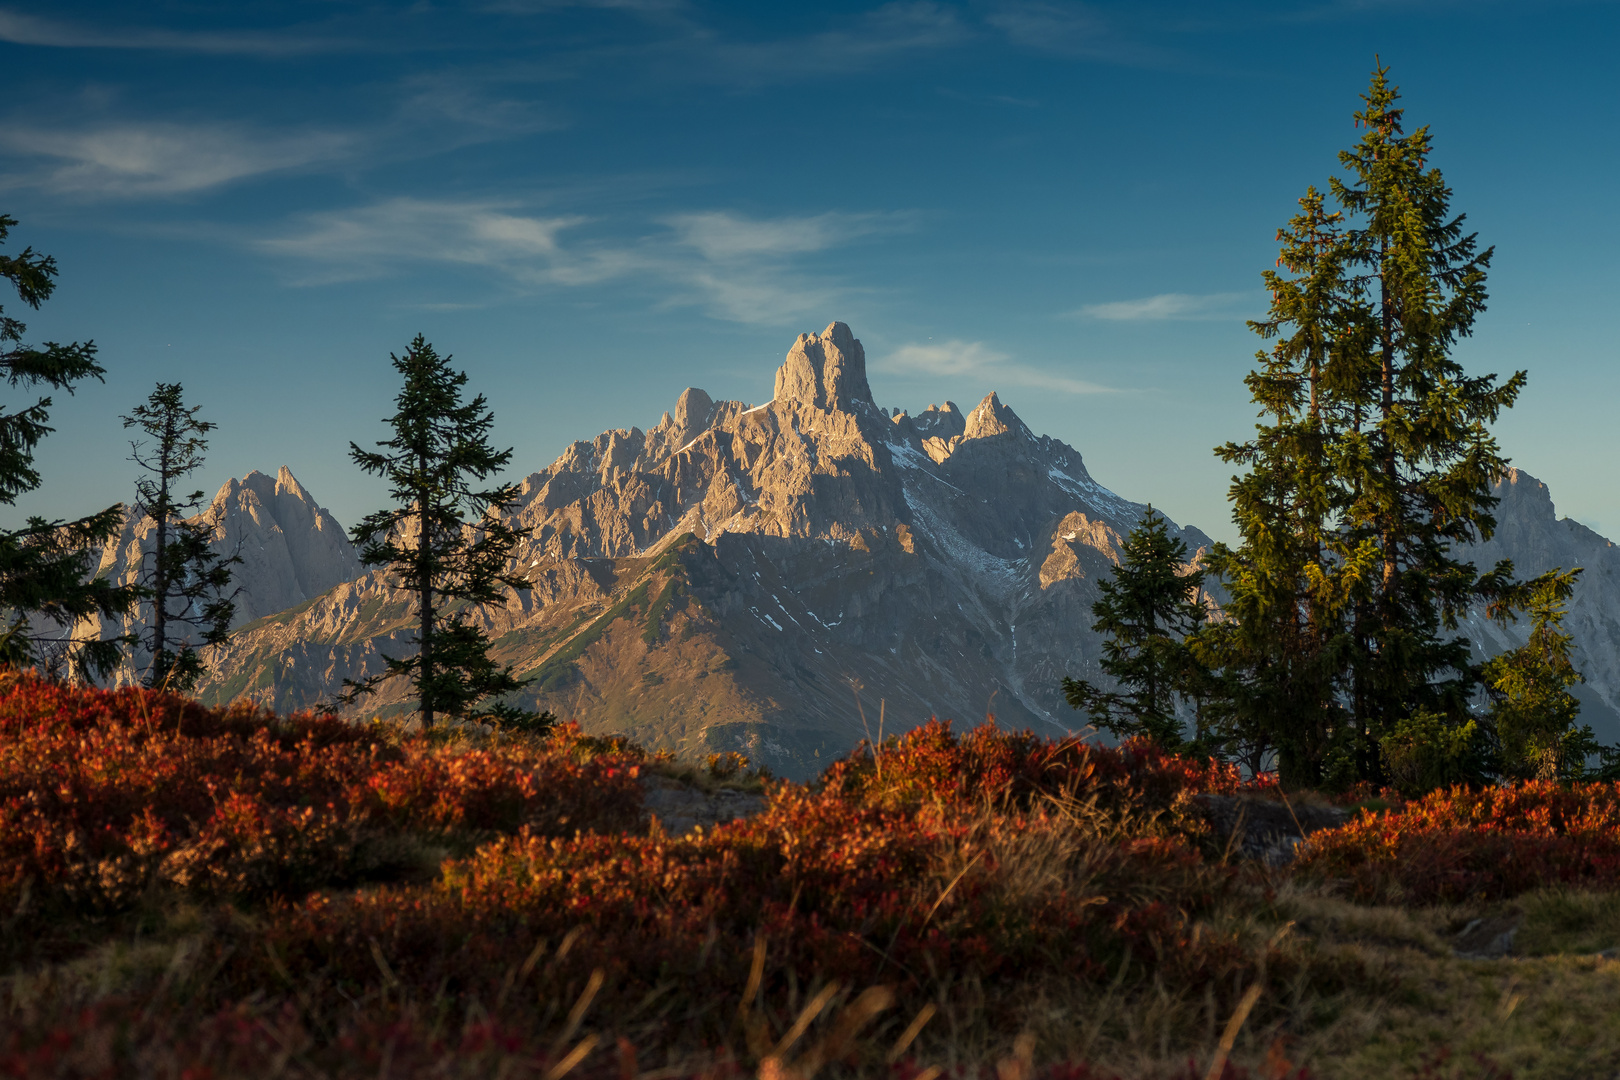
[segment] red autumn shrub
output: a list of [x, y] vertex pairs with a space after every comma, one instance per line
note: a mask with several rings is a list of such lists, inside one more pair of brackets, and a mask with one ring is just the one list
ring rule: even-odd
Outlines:
[[[853, 805], [838, 792], [780, 785], [759, 817], [684, 836], [595, 834], [548, 838], [528, 833], [486, 844], [468, 858], [446, 862], [442, 881], [430, 889], [396, 888], [343, 896], [317, 896], [273, 914], [269, 937], [290, 965], [317, 966], [340, 985], [376, 979], [378, 947], [394, 971], [422, 994], [440, 989], [486, 1001], [505, 992], [522, 960], [568, 938], [572, 949], [547, 978], [605, 970], [616, 1001], [626, 1007], [671, 978], [697, 999], [722, 999], [744, 984], [756, 935], [767, 940], [772, 969], [866, 986], [884, 982], [920, 989], [943, 977], [1013, 984], [1033, 971], [1101, 982], [1126, 971], [1162, 973], [1176, 985], [1211, 986], [1223, 995], [1257, 959], [1230, 938], [1193, 932], [1194, 920], [1228, 887], [1233, 872], [1204, 862], [1196, 850], [1169, 836], [1087, 835], [1066, 818], [1043, 808], [1010, 813]], [[264, 977], [255, 954], [232, 970], [244, 993]]]
[[24, 674], [0, 681], [0, 905], [17, 903], [25, 887], [35, 900], [104, 912], [126, 906], [156, 881], [209, 895], [257, 896], [300, 893], [324, 883], [342, 883], [364, 869], [361, 849], [367, 839], [391, 830], [479, 833], [520, 829], [547, 835], [585, 828], [621, 829], [635, 825], [641, 811], [634, 759], [607, 755], [580, 760], [575, 729], [562, 732], [558, 748], [501, 747], [471, 751], [411, 740], [398, 747], [380, 744], [375, 733], [328, 716], [276, 717], [251, 707], [209, 709], [174, 695], [135, 689], [108, 691], [69, 687]]
[[1313, 834], [1298, 871], [1312, 877], [1345, 880], [1356, 899], [1378, 902], [1402, 901], [1432, 903], [1477, 898], [1503, 898], [1556, 883], [1610, 888], [1620, 884], [1620, 784], [1588, 783], [1565, 787], [1553, 782], [1538, 781], [1476, 791], [1459, 788], [1433, 792], [1385, 814], [1364, 813], [1340, 828]]
[[[156, 882], [197, 894], [266, 901], [250, 920], [222, 916], [197, 965], [210, 979], [171, 1011], [156, 998], [104, 1001], [83, 1019], [45, 1017], [0, 1052], [0, 1075], [100, 1075], [79, 1052], [116, 1036], [125, 1068], [145, 1053], [163, 1075], [246, 1076], [296, 1044], [306, 1061], [393, 1075], [424, 1075], [461, 1053], [472, 1073], [543, 1074], [558, 1052], [527, 1033], [553, 1029], [600, 969], [594, 1016], [627, 1017], [671, 990], [704, 1007], [643, 1023], [654, 1047], [730, 1045], [737, 995], [749, 980], [755, 940], [768, 942], [761, 1003], [792, 1001], [813, 980], [892, 986], [913, 1011], [947, 986], [1015, 989], [1033, 975], [1113, 986], [1152, 975], [1224, 1007], [1263, 968], [1271, 981], [1289, 977], [1288, 958], [1197, 924], [1235, 879], [1237, 871], [1202, 859], [1192, 792], [1262, 790], [1223, 766], [1183, 760], [1136, 742], [1117, 749], [982, 728], [958, 736], [936, 723], [835, 764], [816, 787], [773, 782], [760, 816], [683, 836], [639, 835], [641, 750], [564, 725], [546, 743], [456, 747], [317, 717], [276, 718], [250, 708], [208, 709], [166, 694], [80, 690], [21, 677], [0, 680], [0, 911], [13, 910], [21, 892], [80, 911], [116, 910]], [[369, 844], [403, 835], [455, 841], [438, 882], [346, 891], [364, 875]], [[466, 1011], [477, 1047], [442, 1034], [444, 1010]], [[298, 998], [296, 1016], [273, 1013], [280, 994]], [[438, 1019], [423, 1029], [408, 1009], [432, 1007]], [[1049, 1070], [1055, 1080], [1089, 1075], [1077, 1065]], [[597, 1052], [578, 1075], [611, 1071]], [[986, 994], [987, 1010], [1016, 995]]]
[[876, 748], [866, 745], [828, 767], [819, 785], [857, 803], [898, 807], [930, 802], [962, 806], [1030, 807], [1048, 797], [1091, 802], [1108, 812], [1132, 811], [1139, 815], [1170, 814], [1175, 823], [1198, 830], [1201, 819], [1189, 820], [1187, 798], [1196, 792], [1265, 794], [1275, 789], [1275, 777], [1269, 774], [1244, 782], [1236, 765], [1180, 757], [1147, 740], [1132, 739], [1117, 747], [1101, 746], [1076, 736], [1046, 740], [1029, 731], [1007, 732], [987, 723], [958, 736], [948, 722], [935, 719]]

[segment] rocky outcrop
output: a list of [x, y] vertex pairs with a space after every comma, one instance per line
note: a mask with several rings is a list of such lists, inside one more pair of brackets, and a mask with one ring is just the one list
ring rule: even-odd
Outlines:
[[698, 827], [709, 827], [726, 824], [759, 814], [768, 804], [763, 794], [722, 787], [710, 790], [655, 773], [647, 773], [640, 778], [649, 825], [663, 830], [671, 835], [683, 835]]
[[1217, 841], [1227, 854], [1260, 861], [1270, 866], [1281, 866], [1293, 861], [1301, 844], [1313, 833], [1343, 825], [1350, 819], [1350, 812], [1342, 808], [1313, 802], [1296, 804], [1264, 796], [1226, 796], [1206, 793], [1193, 796], [1193, 801], [1210, 821]]
[[822, 334], [800, 334], [775, 377], [774, 401], [791, 402], [820, 410], [849, 411], [858, 406], [872, 406], [872, 397], [866, 374], [864, 349], [846, 324], [834, 321]]
[[241, 590], [237, 600], [237, 625], [241, 625], [308, 601], [340, 584], [358, 578], [363, 571], [356, 550], [345, 531], [327, 511], [319, 506], [284, 465], [274, 478], [256, 471], [222, 486], [205, 514], [216, 526], [216, 549], [243, 558], [233, 575]]

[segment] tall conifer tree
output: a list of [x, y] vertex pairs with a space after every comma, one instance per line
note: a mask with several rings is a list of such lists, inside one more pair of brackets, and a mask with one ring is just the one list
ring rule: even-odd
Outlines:
[[365, 565], [389, 567], [396, 581], [415, 596], [418, 653], [404, 658], [384, 657], [388, 670], [365, 681], [348, 683], [343, 700], [352, 701], [393, 677], [410, 677], [417, 691], [423, 728], [430, 729], [436, 717], [519, 719], [515, 710], [497, 707], [479, 712], [481, 700], [521, 689], [524, 683], [489, 659], [490, 642], [482, 627], [470, 621], [472, 607], [505, 602], [503, 588], [526, 589], [529, 583], [507, 570], [517, 543], [528, 531], [511, 528], [499, 515], [516, 499], [517, 485], [477, 488], [509, 463], [513, 450], [494, 451], [487, 438], [494, 419], [483, 395], [463, 403], [462, 390], [468, 380], [418, 334], [404, 355], [390, 358], [403, 379], [394, 414], [387, 421], [395, 436], [377, 444], [388, 453], [367, 452], [351, 442], [351, 457], [365, 472], [386, 478], [396, 507], [370, 515], [351, 530]]
[[[0, 530], [0, 663], [17, 666], [39, 662], [52, 647], [69, 647], [80, 675], [105, 675], [114, 669], [122, 657], [123, 639], [74, 641], [73, 630], [80, 620], [97, 615], [111, 619], [125, 614], [136, 601], [140, 590], [91, 577], [99, 547], [119, 533], [123, 509], [117, 505], [75, 521], [52, 521], [32, 515], [21, 530]], [[103, 375], [93, 342], [22, 344], [25, 325], [13, 317], [0, 315], [0, 379], [13, 388], [43, 386], [72, 393], [76, 383]], [[42, 479], [34, 466], [34, 448], [52, 429], [48, 423], [53, 400], [47, 395], [12, 410], [0, 410], [0, 504], [13, 505], [18, 497], [39, 487]], [[27, 248], [15, 255], [0, 255], [0, 273], [24, 303], [35, 309], [55, 291], [56, 260]], [[0, 214], [0, 245], [17, 220]]]
[[233, 566], [241, 563], [240, 555], [224, 556], [212, 549], [216, 522], [195, 514], [205, 494], [200, 489], [184, 494], [175, 486], [203, 465], [208, 433], [218, 425], [197, 418], [200, 406], [185, 407], [182, 384], [159, 384], [144, 402], [122, 419], [125, 427], [139, 427], [152, 441], [132, 441], [132, 460], [149, 474], [137, 480], [137, 511], [152, 518], [155, 526], [150, 566], [143, 567], [141, 579], [150, 599], [149, 624], [145, 632], [151, 657], [146, 685], [191, 690], [203, 671], [199, 648], [224, 644], [236, 609], [231, 583]]
[[1484, 603], [1500, 616], [1524, 594], [1514, 584], [1510, 562], [1482, 575], [1455, 554], [1454, 546], [1490, 538], [1495, 528], [1493, 485], [1508, 469], [1488, 426], [1516, 401], [1527, 374], [1469, 376], [1450, 352], [1472, 329], [1487, 300], [1485, 281], [1493, 249], [1480, 250], [1476, 235], [1464, 231], [1465, 216], [1451, 212], [1452, 191], [1429, 161], [1433, 142], [1426, 126], [1406, 134], [1398, 91], [1380, 65], [1355, 119], [1366, 132], [1355, 147], [1338, 155], [1350, 179], [1331, 179], [1332, 195], [1353, 220], [1345, 238], [1359, 328], [1355, 338], [1369, 346], [1357, 403], [1372, 398], [1365, 426], [1357, 426], [1340, 461], [1349, 501], [1343, 523], [1354, 535], [1376, 544], [1381, 564], [1356, 618], [1351, 700], [1360, 729], [1357, 770], [1364, 779], [1381, 780], [1380, 741], [1411, 723], [1468, 724], [1468, 702], [1479, 686], [1467, 639], [1456, 632], [1458, 618], [1472, 605]]
[[1254, 743], [1269, 743], [1289, 781], [1318, 784], [1337, 763], [1338, 779], [1382, 780], [1381, 740], [1437, 732], [1446, 740], [1468, 725], [1468, 701], [1480, 685], [1466, 639], [1455, 633], [1458, 616], [1477, 603], [1503, 618], [1524, 595], [1506, 562], [1481, 575], [1453, 548], [1492, 535], [1493, 484], [1508, 467], [1488, 427], [1516, 398], [1526, 377], [1469, 376], [1449, 353], [1483, 310], [1489, 257], [1450, 209], [1451, 191], [1429, 160], [1432, 142], [1427, 127], [1407, 135], [1387, 69], [1379, 66], [1355, 118], [1366, 134], [1339, 158], [1349, 178], [1329, 180], [1334, 209], [1313, 188], [1301, 202], [1301, 211], [1281, 233], [1280, 270], [1267, 273], [1272, 313], [1252, 327], [1277, 343], [1247, 381], [1266, 418], [1254, 441], [1217, 450], [1227, 460], [1250, 466], [1233, 486], [1234, 516], [1244, 538], [1238, 550], [1217, 549], [1210, 562], [1232, 595], [1228, 621], [1201, 634], [1197, 649], [1222, 668], [1224, 695], [1214, 708]]
[[1274, 760], [1288, 783], [1320, 784], [1323, 764], [1349, 728], [1342, 695], [1353, 641], [1349, 632], [1351, 605], [1377, 556], [1375, 546], [1336, 527], [1349, 500], [1337, 479], [1345, 432], [1354, 430], [1361, 408], [1358, 396], [1366, 365], [1358, 308], [1347, 278], [1343, 213], [1329, 211], [1321, 193], [1313, 186], [1300, 201], [1300, 210], [1280, 232], [1278, 267], [1263, 276], [1273, 300], [1268, 318], [1249, 325], [1274, 346], [1257, 354], [1257, 368], [1245, 379], [1262, 418], [1253, 441], [1216, 448], [1222, 460], [1249, 466], [1247, 474], [1234, 478], [1229, 497], [1245, 543], [1237, 550], [1216, 543], [1206, 563], [1228, 592], [1224, 619], [1207, 627], [1192, 645], [1202, 661], [1223, 673], [1209, 706], [1210, 718], [1238, 759], [1256, 771]]

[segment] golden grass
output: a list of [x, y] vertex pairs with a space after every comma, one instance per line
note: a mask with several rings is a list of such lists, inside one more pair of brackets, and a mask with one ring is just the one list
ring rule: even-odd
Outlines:
[[[1470, 919], [1502, 908], [1409, 909], [1356, 905], [1318, 889], [1260, 878], [1206, 920], [1204, 933], [1232, 935], [1258, 951], [1282, 935], [1277, 950], [1295, 966], [1291, 976], [1267, 987], [1232, 1042], [1231, 1061], [1261, 1080], [1286, 1062], [1321, 1080], [1416, 1077], [1481, 1078], [1493, 1075], [1484, 1061], [1519, 1080], [1572, 1080], [1620, 1073], [1620, 963], [1591, 953], [1616, 927], [1620, 896], [1550, 891], [1522, 898], [1524, 955], [1491, 961], [1452, 956], [1449, 940]], [[546, 1036], [576, 1047], [593, 1038], [581, 1063], [609, 1054], [616, 1040], [683, 1016], [740, 1015], [735, 1046], [640, 1061], [637, 1075], [671, 1069], [689, 1071], [728, 1052], [764, 1064], [759, 1074], [779, 1080], [805, 1080], [830, 1068], [843, 1075], [885, 1076], [896, 1048], [923, 1067], [975, 1069], [990, 1063], [1085, 1061], [1105, 1075], [1164, 1078], [1193, 1066], [1201, 1077], [1215, 1054], [1232, 1011], [1209, 994], [1191, 995], [1124, 971], [1110, 986], [1082, 985], [1041, 970], [996, 991], [942, 972], [922, 1009], [894, 1007], [881, 989], [778, 977], [768, 950], [758, 958], [763, 982], [789, 991], [749, 996], [746, 985], [727, 1001], [683, 1002], [679, 986], [662, 987], [639, 1015], [608, 1016], [579, 1005], [589, 987], [545, 982], [543, 957], [529, 994], [538, 993]], [[58, 1013], [110, 999], [139, 997], [153, 1007], [180, 1008], [212, 998], [215, 964], [223, 949], [251, 946], [256, 921], [249, 915], [172, 903], [73, 960], [11, 973], [0, 986], [4, 1018]], [[497, 1001], [452, 1005], [448, 1000], [415, 1000], [383, 982], [354, 1001], [355, 1010], [412, 1018], [443, 1037], [502, 1009]], [[294, 975], [280, 1001], [313, 1000], [317, 987]], [[316, 1033], [333, 1018], [303, 1016], [300, 1029]], [[1051, 887], [1033, 867], [1018, 887]], [[1053, 852], [1036, 848], [1028, 856], [1049, 866]], [[835, 1063], [853, 1052], [857, 1068]]]

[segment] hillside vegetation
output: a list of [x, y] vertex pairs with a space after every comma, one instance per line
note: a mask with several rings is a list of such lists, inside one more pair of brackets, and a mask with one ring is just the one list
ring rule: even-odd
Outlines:
[[[1197, 793], [1280, 801], [1275, 785], [1133, 743], [1114, 749], [981, 727], [961, 734], [938, 722], [843, 757], [807, 786], [736, 772], [734, 759], [701, 771], [565, 725], [544, 738], [409, 734], [396, 727], [209, 707], [147, 690], [94, 691], [8, 674], [0, 686], [0, 1073], [17, 1077], [540, 1077], [825, 1076], [1203, 1077], [1230, 1046], [1225, 1077], [1572, 1076], [1620, 1066], [1620, 1037], [1610, 1016], [1620, 965], [1597, 954], [1620, 943], [1620, 790], [1610, 783], [1450, 792], [1356, 816], [1343, 828], [1315, 834], [1292, 869], [1243, 860], [1200, 809]], [[671, 836], [643, 810], [643, 781], [650, 776], [762, 788], [764, 812], [733, 823]], [[1457, 932], [1517, 924], [1518, 957], [1494, 960], [1454, 957]]]

